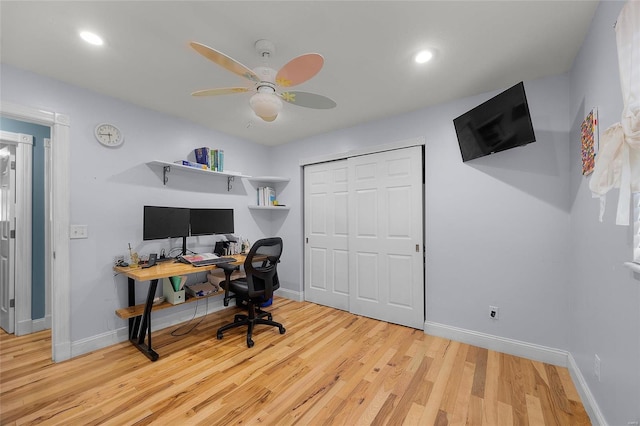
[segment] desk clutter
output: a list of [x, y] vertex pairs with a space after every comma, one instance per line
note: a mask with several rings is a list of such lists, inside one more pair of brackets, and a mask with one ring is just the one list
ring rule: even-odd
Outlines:
[[[176, 276], [168, 278], [163, 278], [163, 296], [167, 302], [176, 305], [185, 301], [185, 296], [196, 297], [206, 297], [214, 294], [220, 292], [221, 288], [221, 283], [225, 280], [225, 276], [223, 270], [212, 270], [207, 273], [207, 281], [199, 283], [185, 284], [187, 276]], [[234, 271], [231, 275], [231, 280], [247, 276], [243, 271]]]

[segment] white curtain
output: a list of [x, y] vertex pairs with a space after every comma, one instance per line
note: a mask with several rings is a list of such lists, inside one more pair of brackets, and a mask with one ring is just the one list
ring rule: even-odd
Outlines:
[[615, 26], [620, 78], [624, 105], [621, 121], [609, 127], [600, 137], [600, 150], [596, 157], [595, 166], [589, 185], [594, 197], [600, 197], [600, 222], [604, 213], [606, 193], [613, 188], [620, 188], [616, 219], [617, 225], [628, 225], [631, 196], [632, 192], [640, 192], [640, 1], [630, 0], [624, 5]]

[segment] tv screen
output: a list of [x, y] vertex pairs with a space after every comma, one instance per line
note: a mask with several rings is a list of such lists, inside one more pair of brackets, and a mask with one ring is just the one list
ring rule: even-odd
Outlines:
[[220, 234], [230, 234], [234, 233], [234, 213], [233, 209], [214, 209], [201, 208], [197, 209], [190, 209], [191, 236], [194, 236]]
[[143, 240], [150, 240], [170, 238], [185, 237], [189, 236], [190, 209], [185, 208], [150, 206], [144, 206], [143, 221]]
[[463, 162], [480, 157], [535, 142], [535, 136], [524, 88], [524, 84], [521, 82], [508, 89], [453, 120], [462, 156]]

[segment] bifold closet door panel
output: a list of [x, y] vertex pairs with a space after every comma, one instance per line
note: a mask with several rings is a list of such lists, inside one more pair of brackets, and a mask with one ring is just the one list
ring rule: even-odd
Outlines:
[[304, 216], [305, 238], [305, 259], [304, 278], [305, 300], [343, 310], [349, 311], [348, 285], [349, 273], [348, 236], [348, 165], [347, 160], [305, 166], [304, 171]]
[[422, 329], [424, 321], [423, 200], [423, 182], [422, 147], [412, 147], [390, 151], [349, 158], [349, 198], [349, 310], [353, 313], [394, 323]]

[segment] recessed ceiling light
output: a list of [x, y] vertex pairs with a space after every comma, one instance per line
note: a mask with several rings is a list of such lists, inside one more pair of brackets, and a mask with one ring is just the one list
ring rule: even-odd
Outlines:
[[433, 53], [429, 50], [424, 50], [417, 53], [414, 58], [415, 62], [419, 64], [422, 64], [427, 62], [433, 58]]
[[103, 41], [102, 38], [94, 33], [86, 31], [82, 31], [81, 33], [80, 31], [80, 37], [87, 42], [94, 45], [99, 45], [97, 46], [103, 45]]

